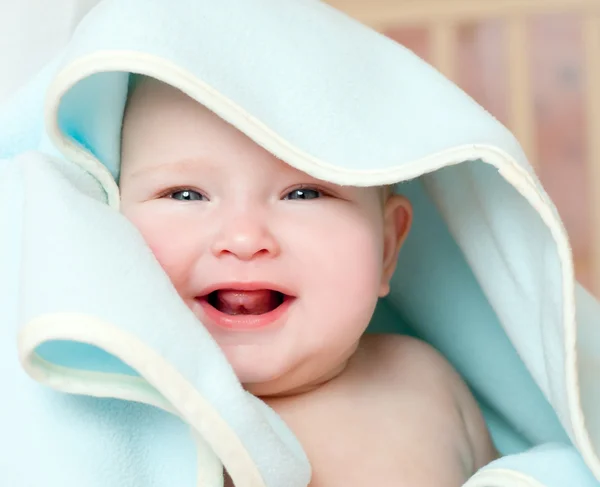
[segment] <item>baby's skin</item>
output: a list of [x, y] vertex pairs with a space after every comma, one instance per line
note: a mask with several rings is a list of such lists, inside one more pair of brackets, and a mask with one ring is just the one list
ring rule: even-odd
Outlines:
[[341, 186], [318, 179], [287, 165], [184, 93], [155, 80], [144, 78], [130, 96], [123, 123], [121, 188], [122, 212], [138, 229], [184, 301], [216, 340], [244, 387], [270, 405], [287, 423], [304, 447], [314, 471], [310, 487], [446, 487], [459, 487], [478, 469], [497, 456], [478, 406], [460, 377], [439, 353], [422, 341], [399, 335], [364, 335], [379, 298], [387, 295], [399, 252], [411, 226], [412, 210], [409, 200], [380, 188]]

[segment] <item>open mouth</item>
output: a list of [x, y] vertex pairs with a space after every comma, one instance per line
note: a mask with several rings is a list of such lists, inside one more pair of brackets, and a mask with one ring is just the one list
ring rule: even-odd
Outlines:
[[283, 304], [288, 296], [278, 291], [268, 289], [254, 290], [250, 291], [230, 289], [220, 289], [212, 292], [205, 297], [208, 304], [222, 313], [233, 316], [242, 315], [262, 315], [273, 311]]
[[295, 297], [273, 289], [257, 289], [247, 290], [223, 288], [212, 291], [196, 298], [203, 312], [202, 319], [205, 324], [211, 325], [230, 330], [244, 330], [248, 331], [268, 328], [285, 323], [285, 317], [289, 308]]

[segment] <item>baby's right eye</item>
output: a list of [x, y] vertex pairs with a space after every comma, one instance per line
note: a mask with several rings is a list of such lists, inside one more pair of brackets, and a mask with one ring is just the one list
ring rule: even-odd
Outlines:
[[174, 191], [168, 194], [169, 198], [181, 201], [201, 201], [206, 200], [206, 197], [200, 193], [196, 191], [188, 189], [183, 189], [185, 190], [180, 190]]

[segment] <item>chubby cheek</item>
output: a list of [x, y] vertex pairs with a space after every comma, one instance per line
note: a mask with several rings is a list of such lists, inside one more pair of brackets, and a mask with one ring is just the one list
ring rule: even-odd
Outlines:
[[361, 215], [346, 215], [342, 213], [334, 213], [328, 218], [322, 214], [319, 223], [309, 232], [295, 232], [295, 240], [298, 260], [305, 263], [300, 272], [307, 286], [307, 297], [310, 297], [310, 326], [320, 327], [310, 335], [312, 340], [316, 340], [322, 348], [334, 344], [346, 346], [356, 342], [367, 326], [377, 302], [381, 279], [383, 250], [382, 229], [377, 220], [369, 219]]
[[183, 294], [189, 280], [190, 270], [197, 255], [198, 248], [191, 232], [181, 230], [190, 227], [176, 215], [145, 211], [141, 209], [126, 209], [122, 212], [139, 231], [159, 263], [168, 276], [179, 293]]

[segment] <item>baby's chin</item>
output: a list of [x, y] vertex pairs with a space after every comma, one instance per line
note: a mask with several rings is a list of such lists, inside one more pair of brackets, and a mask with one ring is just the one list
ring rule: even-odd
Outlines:
[[304, 393], [317, 388], [341, 374], [346, 367], [347, 359], [335, 364], [327, 363], [317, 357], [302, 360], [289, 354], [268, 353], [260, 347], [246, 346], [242, 347], [238, 345], [234, 347], [222, 347], [224, 352], [236, 375], [246, 390], [257, 397], [284, 397]]
[[291, 378], [294, 368], [290, 356], [287, 360], [283, 360], [270, 350], [265, 350], [265, 346], [235, 344], [237, 345], [220, 346], [235, 374], [246, 390], [257, 396], [285, 393], [289, 389], [294, 387]]

